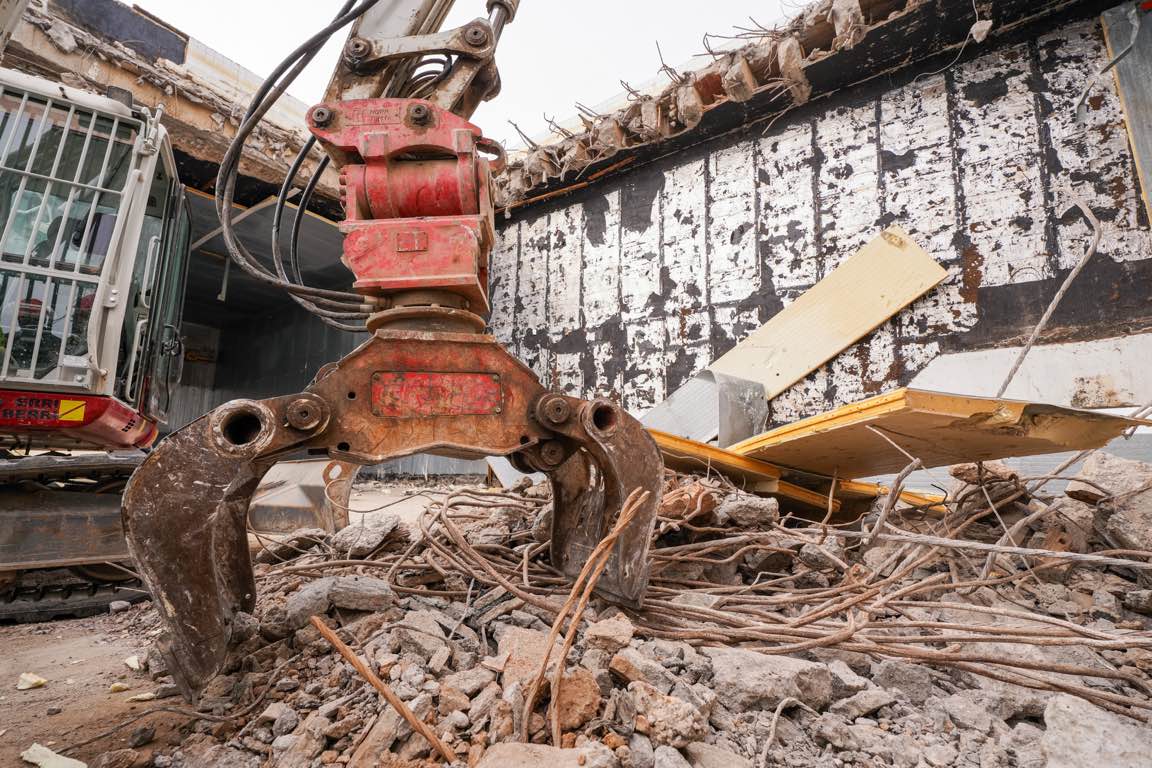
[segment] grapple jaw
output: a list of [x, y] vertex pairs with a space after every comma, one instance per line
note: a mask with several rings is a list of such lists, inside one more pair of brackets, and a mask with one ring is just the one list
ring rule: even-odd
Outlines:
[[373, 338], [339, 362], [325, 367], [314, 383], [301, 394], [259, 401], [243, 400], [229, 402], [166, 438], [136, 472], [125, 491], [123, 512], [129, 546], [168, 632], [161, 643], [171, 672], [187, 698], [193, 699], [219, 670], [231, 641], [237, 612], [253, 612], [256, 592], [246, 537], [248, 505], [263, 475], [279, 458], [302, 448], [363, 466], [422, 451], [459, 457], [510, 456], [522, 467], [547, 473], [553, 484], [554, 507], [551, 555], [554, 566], [575, 577], [598, 541], [607, 534], [629, 493], [636, 488], [649, 491], [648, 499], [618, 541], [597, 589], [608, 599], [635, 606], [641, 603], [648, 582], [648, 548], [660, 498], [663, 465], [656, 445], [640, 424], [615, 404], [605, 401], [585, 401], [544, 391], [533, 373], [486, 335], [378, 330]]

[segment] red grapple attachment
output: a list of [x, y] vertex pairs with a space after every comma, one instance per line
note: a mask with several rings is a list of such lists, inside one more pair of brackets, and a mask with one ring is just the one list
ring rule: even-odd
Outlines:
[[477, 150], [495, 151], [475, 126], [425, 101], [376, 99], [317, 106], [309, 114], [313, 131], [340, 168], [346, 208], [344, 261], [355, 274], [357, 291], [386, 299], [391, 306], [368, 321], [374, 336], [339, 362], [325, 366], [303, 393], [259, 401], [241, 400], [225, 404], [165, 439], [136, 472], [124, 493], [124, 518], [130, 548], [167, 629], [164, 648], [170, 670], [186, 696], [192, 699], [219, 670], [231, 641], [236, 613], [253, 611], [256, 592], [246, 542], [248, 501], [268, 467], [292, 452], [308, 451], [363, 465], [420, 452], [463, 458], [509, 456], [520, 469], [544, 472], [553, 483], [552, 564], [568, 576], [577, 576], [595, 545], [607, 534], [632, 490], [648, 491], [648, 498], [617, 542], [597, 589], [604, 597], [636, 607], [641, 603], [648, 581], [648, 549], [661, 494], [663, 467], [657, 446], [642, 426], [619, 406], [606, 400], [586, 401], [546, 391], [533, 372], [482, 331], [488, 309], [487, 267], [494, 236], [489, 162]]

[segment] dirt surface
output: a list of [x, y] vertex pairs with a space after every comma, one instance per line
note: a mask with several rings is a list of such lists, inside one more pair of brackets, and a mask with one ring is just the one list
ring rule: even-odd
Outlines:
[[[141, 703], [126, 701], [134, 695], [155, 691], [157, 686], [146, 673], [131, 671], [124, 660], [142, 650], [154, 634], [155, 616], [147, 601], [121, 614], [37, 624], [0, 626], [0, 732], [0, 768], [28, 767], [19, 757], [34, 741], [56, 750], [85, 741], [158, 704], [154, 701]], [[135, 726], [130, 726], [113, 736], [77, 750], [69, 756], [88, 761], [111, 749], [128, 747], [127, 741]], [[156, 726], [157, 738], [151, 746], [162, 746], [182, 718], [175, 715], [162, 714], [149, 717], [146, 722]], [[24, 671], [48, 679], [44, 687], [17, 691], [17, 680]], [[112, 693], [109, 688], [117, 682], [128, 686], [128, 690]], [[180, 699], [167, 699], [163, 702], [179, 703]]]
[[[162, 705], [185, 706], [179, 696], [145, 702], [127, 702], [134, 695], [158, 691], [159, 685], [144, 672], [131, 671], [124, 660], [134, 654], [141, 657], [160, 630], [150, 603], [144, 602], [125, 612], [89, 618], [20, 625], [0, 625], [0, 768], [27, 768], [19, 754], [35, 742], [58, 751], [97, 736], [143, 712]], [[453, 485], [430, 489], [425, 481], [384, 483], [370, 481], [356, 485], [351, 498], [352, 522], [365, 522], [392, 513], [413, 531], [418, 517], [432, 499], [441, 499]], [[132, 724], [113, 735], [68, 753], [70, 757], [90, 762], [108, 750], [128, 747], [130, 734], [141, 725], [154, 725], [158, 734], [153, 742], [137, 749], [141, 757], [138, 764], [145, 764], [152, 749], [161, 749], [182, 741], [176, 729], [189, 720], [177, 714], [159, 713]], [[19, 676], [26, 671], [49, 680], [42, 688], [20, 691], [16, 687]], [[129, 687], [126, 691], [110, 692], [110, 687], [117, 682]]]

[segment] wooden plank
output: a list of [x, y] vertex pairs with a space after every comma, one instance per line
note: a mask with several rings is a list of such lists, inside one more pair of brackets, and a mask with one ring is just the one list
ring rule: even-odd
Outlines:
[[873, 430], [881, 431], [907, 452], [920, 459], [927, 468], [955, 463], [1051, 453], [1100, 447], [1132, 426], [1150, 422], [1049, 405], [1010, 400], [964, 396], [910, 389], [899, 389], [758, 435], [729, 448], [732, 452], [802, 471], [845, 477], [857, 477], [896, 472], [908, 464], [908, 457]]
[[703, 443], [657, 430], [649, 429], [663, 457], [665, 466], [683, 472], [700, 473], [712, 469], [732, 479], [746, 483], [749, 490], [775, 491], [780, 475], [780, 470], [770, 464]]
[[[1135, 48], [1112, 69], [1120, 96], [1126, 124], [1139, 178], [1141, 182], [1143, 199], [1149, 218], [1152, 218], [1152, 20], [1146, 14], [1140, 26]], [[1132, 30], [1127, 14], [1130, 4], [1121, 4], [1102, 14], [1102, 24], [1110, 60], [1126, 47], [1131, 39]]]
[[[810, 488], [780, 479], [782, 470], [771, 464], [710, 445], [649, 428], [650, 432], [660, 449], [666, 466], [684, 472], [699, 472], [712, 469], [729, 478], [746, 484], [747, 489], [777, 496], [820, 509], [827, 508], [827, 492]], [[851, 480], [842, 480], [837, 482], [833, 503], [833, 513], [839, 512], [842, 499], [875, 498], [889, 493], [889, 487], [880, 484]], [[905, 503], [913, 506], [936, 505], [944, 500], [943, 496], [905, 491], [900, 496]]]
[[863, 337], [943, 280], [948, 273], [900, 228], [890, 226], [818, 283], [711, 365], [713, 371], [760, 382], [771, 399]]

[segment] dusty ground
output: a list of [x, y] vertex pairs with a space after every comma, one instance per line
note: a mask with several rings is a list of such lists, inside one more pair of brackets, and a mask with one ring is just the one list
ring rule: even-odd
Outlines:
[[[141, 650], [148, 632], [143, 629], [151, 612], [150, 604], [143, 603], [122, 614], [38, 624], [0, 626], [0, 743], [0, 768], [26, 767], [18, 755], [35, 741], [58, 750], [96, 735], [128, 719], [133, 714], [155, 706], [157, 702], [135, 703], [126, 700], [134, 695], [156, 690], [156, 685], [145, 674], [128, 669], [123, 660]], [[84, 761], [110, 749], [126, 746], [131, 727], [113, 737], [79, 750], [73, 756]], [[17, 679], [22, 672], [31, 672], [49, 680], [43, 688], [21, 691], [16, 689]], [[157, 746], [166, 742], [171, 726], [160, 717], [148, 719], [157, 725]], [[127, 691], [112, 693], [109, 687], [118, 682], [129, 686]]]
[[[128, 669], [123, 660], [144, 650], [156, 630], [150, 605], [147, 601], [122, 614], [28, 625], [0, 625], [0, 768], [28, 768], [19, 755], [35, 741], [56, 750], [91, 738], [159, 704], [184, 705], [179, 697], [139, 703], [127, 702], [128, 697], [157, 690], [157, 685], [146, 674]], [[444, 490], [427, 490], [426, 484], [393, 486], [370, 482], [355, 488], [350, 503], [353, 510], [375, 510], [364, 514], [352, 513], [352, 523], [393, 513], [413, 529], [420, 513], [432, 499], [442, 498]], [[135, 726], [129, 726], [119, 733], [69, 754], [77, 759], [90, 760], [108, 750], [130, 746], [126, 743]], [[188, 720], [175, 714], [150, 717], [146, 722], [157, 726], [157, 739], [151, 744], [138, 750], [143, 754], [168, 745], [174, 727]], [[33, 672], [49, 681], [43, 688], [21, 691], [16, 690], [17, 679], [22, 672]], [[109, 689], [115, 682], [130, 686], [127, 691], [112, 693]]]

